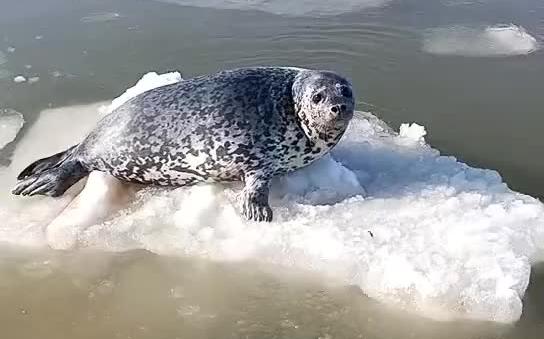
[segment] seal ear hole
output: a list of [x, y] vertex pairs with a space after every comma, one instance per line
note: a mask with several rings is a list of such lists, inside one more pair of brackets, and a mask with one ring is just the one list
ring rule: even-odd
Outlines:
[[312, 100], [316, 105], [318, 103], [323, 99], [321, 94], [320, 93], [316, 93], [318, 94], [313, 95]]

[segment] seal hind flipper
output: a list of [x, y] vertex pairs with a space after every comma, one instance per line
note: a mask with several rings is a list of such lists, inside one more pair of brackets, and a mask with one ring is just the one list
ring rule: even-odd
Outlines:
[[29, 176], [41, 173], [51, 168], [65, 160], [68, 156], [72, 154], [72, 152], [77, 145], [75, 145], [64, 151], [60, 152], [48, 157], [37, 160], [32, 163], [23, 170], [20, 173], [17, 177], [17, 180], [22, 180], [28, 178]]
[[38, 171], [23, 178], [23, 180], [19, 181], [13, 190], [12, 193], [16, 195], [26, 195], [30, 196], [35, 195], [46, 195], [55, 197], [61, 195], [69, 188], [81, 179], [88, 175], [89, 171], [85, 169], [79, 161], [75, 160], [69, 160], [56, 163], [50, 168], [42, 168]]

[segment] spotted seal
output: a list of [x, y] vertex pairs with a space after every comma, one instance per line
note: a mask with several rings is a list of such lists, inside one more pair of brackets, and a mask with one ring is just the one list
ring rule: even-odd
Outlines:
[[82, 142], [62, 152], [34, 162], [20, 173], [13, 194], [58, 196], [92, 171], [106, 172], [121, 180], [135, 183], [168, 186], [184, 186], [204, 182], [227, 182], [240, 180], [245, 184], [241, 194], [241, 212], [248, 220], [271, 221], [273, 214], [268, 202], [269, 186], [272, 177], [304, 167], [322, 156], [335, 146], [345, 131], [354, 113], [354, 98], [350, 82], [334, 72], [282, 67], [256, 67], [221, 71], [214, 74], [200, 76], [150, 90], [132, 98], [101, 120]]

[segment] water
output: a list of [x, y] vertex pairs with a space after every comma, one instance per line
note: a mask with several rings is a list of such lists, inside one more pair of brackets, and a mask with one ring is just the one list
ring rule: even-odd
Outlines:
[[[435, 322], [386, 307], [362, 295], [358, 289], [347, 287], [332, 287], [321, 283], [319, 278], [309, 274], [249, 263], [232, 265], [157, 256], [142, 252], [132, 252], [116, 255], [100, 253], [22, 253], [3, 253], [0, 263], [2, 278], [0, 295], [4, 305], [0, 310], [3, 325], [3, 336], [10, 338], [26, 338], [38, 336], [45, 338], [330, 338], [540, 338], [542, 327], [542, 305], [529, 303], [530, 310], [518, 324], [510, 326], [472, 322]], [[541, 292], [531, 288], [528, 292], [528, 300], [536, 300], [542, 297]], [[536, 274], [534, 280], [544, 282], [544, 276]]]
[[[3, 303], [0, 313], [3, 325], [3, 335], [8, 338], [98, 338], [373, 338], [540, 338], [542, 327], [542, 305], [528, 303], [526, 316], [513, 327], [473, 322], [435, 322], [395, 310], [379, 304], [361, 294], [358, 289], [332, 287], [322, 284], [318, 278], [310, 275], [247, 263], [242, 265], [229, 265], [156, 256], [141, 252], [131, 252], [118, 255], [83, 253], [23, 253], [4, 253], [0, 265], [2, 276], [0, 297]], [[541, 300], [542, 293], [532, 287], [528, 292], [528, 300]], [[544, 283], [544, 277], [537, 274], [533, 279]]]
[[[506, 35], [485, 35], [489, 27], [514, 24], [522, 26], [538, 43], [544, 35], [544, 5], [536, 0], [515, 1], [499, 0], [461, 1], [452, 0], [344, 1], [317, 1], [298, 6], [294, 2], [194, 1], [85, 1], [81, 4], [63, 0], [45, 2], [4, 0], [0, 16], [0, 106], [23, 113], [26, 126], [13, 143], [0, 154], [0, 163], [8, 164], [13, 151], [44, 108], [102, 101], [117, 96], [148, 71], [182, 70], [184, 77], [237, 66], [280, 64], [335, 69], [351, 77], [358, 92], [359, 108], [370, 110], [396, 128], [401, 122], [415, 121], [428, 127], [427, 140], [435, 147], [474, 166], [497, 169], [513, 189], [539, 197], [544, 196], [543, 158], [537, 156], [544, 145], [540, 132], [544, 99], [541, 94], [544, 71], [543, 52], [535, 49], [531, 39], [520, 35], [517, 26], [510, 26]], [[534, 268], [521, 321], [512, 326], [478, 322], [436, 322], [385, 306], [363, 296], [359, 290], [326, 285], [320, 278], [305, 272], [286, 272], [277, 267], [262, 267], [253, 263], [219, 264], [190, 259], [168, 258], [140, 252], [115, 255], [100, 253], [23, 253], [17, 248], [4, 251], [2, 259], [2, 287], [0, 313], [6, 337], [83, 338], [105, 337], [138, 338], [214, 337], [381, 338], [435, 338], [539, 338], [544, 312], [542, 301], [543, 269]], [[455, 53], [443, 48], [437, 54], [425, 46], [429, 38], [446, 48], [451, 38], [465, 49]], [[18, 75], [39, 80], [33, 83], [12, 81]], [[498, 40], [504, 53], [494, 52]]]

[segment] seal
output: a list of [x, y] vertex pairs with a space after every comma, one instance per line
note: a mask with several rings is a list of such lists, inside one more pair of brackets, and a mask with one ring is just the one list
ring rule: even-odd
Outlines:
[[99, 121], [82, 142], [64, 151], [32, 163], [17, 176], [18, 182], [11, 193], [18, 195], [39, 195], [60, 196], [70, 187], [93, 171], [105, 172], [123, 181], [149, 185], [172, 186], [185, 186], [203, 182], [223, 182], [242, 181], [244, 186], [241, 192], [241, 212], [246, 219], [257, 221], [272, 221], [273, 214], [268, 202], [269, 186], [273, 177], [304, 167], [324, 155], [334, 147], [344, 133], [353, 115], [355, 107], [352, 86], [348, 80], [334, 72], [286, 67], [255, 67], [221, 71], [149, 90], [129, 100]]

